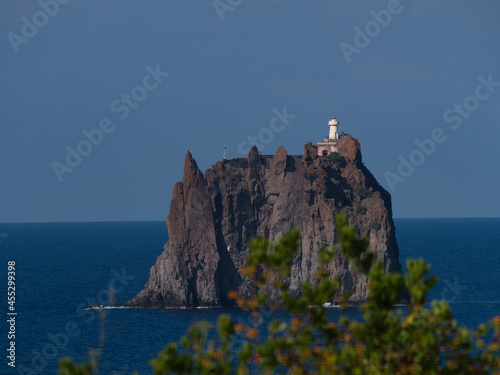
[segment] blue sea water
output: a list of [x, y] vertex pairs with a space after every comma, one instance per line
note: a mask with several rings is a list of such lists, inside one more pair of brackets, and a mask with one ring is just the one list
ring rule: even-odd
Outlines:
[[[79, 363], [88, 359], [88, 349], [99, 346], [99, 317], [94, 310], [83, 310], [84, 306], [106, 301], [109, 283], [114, 284], [116, 302], [123, 302], [133, 297], [146, 283], [150, 268], [155, 262], [168, 238], [165, 222], [117, 222], [113, 223], [72, 223], [0, 224], [0, 267], [4, 284], [4, 297], [0, 297], [4, 322], [0, 330], [1, 351], [6, 354], [9, 347], [7, 313], [7, 261], [16, 261], [16, 369], [10, 368], [5, 354], [0, 362], [0, 374], [57, 374], [58, 359], [63, 356], [70, 356]], [[452, 307], [459, 324], [473, 327], [500, 314], [500, 219], [397, 219], [396, 224], [401, 263], [410, 258], [423, 258], [432, 264], [432, 272], [441, 278], [431, 294], [431, 299], [446, 299]], [[155, 310], [139, 309], [120, 309], [106, 310], [105, 330], [106, 334], [102, 373], [130, 374], [137, 369], [142, 374], [151, 374], [149, 362], [168, 342], [177, 341], [192, 323], [201, 320], [215, 321], [221, 313], [228, 313], [240, 321], [249, 321], [249, 314], [234, 308], [214, 309]], [[344, 312], [331, 309], [332, 319], [337, 319], [342, 313], [354, 318], [359, 317], [359, 312], [353, 307]]]

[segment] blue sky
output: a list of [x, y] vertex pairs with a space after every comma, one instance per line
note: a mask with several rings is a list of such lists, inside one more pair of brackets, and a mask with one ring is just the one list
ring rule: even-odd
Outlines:
[[[392, 195], [395, 217], [499, 217], [500, 103], [500, 83], [499, 3], [495, 1], [372, 1], [222, 0], [218, 2], [108, 0], [104, 1], [48, 0], [41, 1], [0, 1], [0, 114], [0, 222], [142, 220], [163, 220], [168, 212], [174, 182], [181, 180], [185, 153], [189, 148], [203, 171], [222, 158], [225, 143], [228, 157], [240, 157], [249, 137], [256, 137], [264, 147], [263, 153], [273, 153], [282, 144], [290, 154], [302, 154], [304, 142], [321, 140], [328, 131], [327, 123], [333, 113], [340, 120], [340, 129], [360, 139], [365, 164]], [[84, 131], [94, 134], [96, 145], [81, 144], [79, 150], [86, 154], [70, 168], [66, 161], [68, 145], [74, 151], [85, 138]], [[289, 119], [272, 128], [269, 122], [286, 108]], [[102, 139], [93, 131], [104, 121]], [[348, 44], [357, 51], [348, 55], [341, 50]], [[418, 141], [427, 145], [426, 154], [417, 147]], [[440, 133], [439, 142], [423, 142]], [[416, 165], [403, 168], [401, 158]], [[54, 161], [59, 166], [60, 176], [54, 170]]]

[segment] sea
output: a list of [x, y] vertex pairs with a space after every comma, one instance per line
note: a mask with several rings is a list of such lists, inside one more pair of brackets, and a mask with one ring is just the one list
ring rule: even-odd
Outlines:
[[[190, 325], [202, 320], [214, 323], [221, 313], [229, 314], [240, 323], [252, 324], [252, 316], [236, 308], [188, 309], [123, 309], [85, 310], [91, 304], [106, 304], [110, 297], [118, 304], [135, 296], [145, 285], [150, 269], [162, 251], [164, 243], [169, 239], [165, 222], [93, 222], [89, 223], [42, 223], [0, 224], [0, 279], [4, 285], [0, 297], [3, 322], [0, 328], [0, 343], [3, 355], [0, 360], [0, 374], [56, 374], [60, 357], [68, 356], [78, 363], [88, 361], [90, 349], [102, 346], [101, 374], [132, 374], [135, 369], [142, 374], [152, 374], [150, 362], [168, 343], [178, 341]], [[423, 258], [432, 265], [432, 273], [438, 276], [440, 281], [430, 294], [430, 299], [444, 299], [451, 305], [458, 324], [471, 328], [500, 314], [500, 218], [465, 218], [461, 219], [395, 219], [396, 235], [400, 250], [400, 261], [404, 269], [407, 258]], [[15, 304], [8, 304], [8, 262], [14, 262]], [[360, 317], [359, 309], [353, 307], [344, 311], [334, 308], [328, 310], [334, 321], [344, 314], [354, 319]], [[281, 316], [281, 312], [264, 311], [262, 317], [267, 321]], [[13, 341], [15, 350], [15, 367], [8, 366], [12, 359], [8, 359]]]

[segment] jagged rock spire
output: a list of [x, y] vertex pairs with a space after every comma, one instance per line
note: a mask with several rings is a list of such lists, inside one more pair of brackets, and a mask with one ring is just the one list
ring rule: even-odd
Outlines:
[[199, 169], [195, 160], [192, 155], [191, 150], [188, 150], [185, 156], [184, 173], [182, 181], [185, 186], [189, 186], [194, 180], [199, 180], [203, 179], [203, 173]]

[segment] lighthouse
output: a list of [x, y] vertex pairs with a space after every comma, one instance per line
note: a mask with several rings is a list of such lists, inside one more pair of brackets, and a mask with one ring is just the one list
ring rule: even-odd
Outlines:
[[330, 131], [329, 132], [329, 140], [335, 140], [339, 139], [338, 128], [339, 123], [335, 116], [333, 116], [331, 120], [329, 122]]
[[334, 115], [329, 122], [329, 135], [324, 137], [324, 141], [315, 143], [318, 150], [318, 155], [324, 157], [329, 155], [334, 152], [337, 152], [337, 142], [340, 138], [338, 130], [339, 122]]

